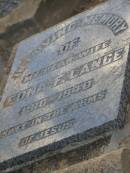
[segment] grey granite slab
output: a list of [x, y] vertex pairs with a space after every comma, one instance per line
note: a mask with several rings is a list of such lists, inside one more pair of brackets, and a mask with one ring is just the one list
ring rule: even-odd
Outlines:
[[15, 58], [4, 92], [0, 107], [0, 170], [9, 169], [13, 167], [39, 159], [41, 157], [47, 157], [55, 153], [71, 148], [70, 146], [79, 146], [77, 144], [89, 141], [98, 136], [108, 133], [116, 128], [124, 127], [126, 110], [128, 100], [127, 96], [129, 91], [129, 51], [130, 31], [129, 27], [130, 23], [130, 1], [126, 0], [111, 0], [89, 11], [86, 11], [45, 31], [31, 37], [19, 43], [16, 48]]

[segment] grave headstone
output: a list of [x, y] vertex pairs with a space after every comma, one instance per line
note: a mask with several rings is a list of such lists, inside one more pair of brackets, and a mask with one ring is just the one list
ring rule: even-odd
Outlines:
[[120, 128], [124, 126], [127, 103], [127, 95], [129, 87], [129, 83], [128, 79], [129, 75], [129, 49], [130, 31], [129, 27], [130, 21], [130, 1], [126, 0], [111, 0], [91, 10], [84, 12], [47, 30], [25, 40], [18, 44], [16, 49], [14, 62], [5, 88], [0, 107], [0, 170], [9, 169], [22, 164], [34, 161], [41, 158], [50, 156], [55, 153], [60, 152], [67, 148], [67, 150], [87, 142], [96, 137], [110, 132], [116, 128]]

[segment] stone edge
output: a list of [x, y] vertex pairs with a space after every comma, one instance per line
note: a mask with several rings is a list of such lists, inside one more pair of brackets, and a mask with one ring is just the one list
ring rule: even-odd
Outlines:
[[35, 160], [38, 158], [43, 157], [41, 156], [46, 155], [51, 152], [53, 156], [53, 152], [61, 150], [65, 147], [71, 144], [76, 143], [82, 142], [93, 138], [96, 136], [104, 135], [110, 131], [111, 131], [118, 128], [123, 128], [126, 121], [127, 110], [128, 100], [128, 93], [130, 93], [130, 51], [130, 45], [128, 54], [127, 63], [123, 85], [119, 107], [119, 110], [117, 119], [110, 121], [98, 127], [90, 129], [89, 131], [85, 131], [81, 133], [61, 140], [62, 141], [55, 142], [46, 146], [40, 148], [26, 153], [24, 154], [0, 163], [0, 171], [1, 171], [12, 168], [16, 166], [19, 166], [25, 163]]

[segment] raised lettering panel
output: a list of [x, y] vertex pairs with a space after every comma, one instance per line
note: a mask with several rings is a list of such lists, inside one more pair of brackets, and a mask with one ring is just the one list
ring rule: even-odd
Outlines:
[[130, 5], [128, 5], [127, 0], [121, 0], [117, 2], [114, 1], [105, 3], [94, 9], [80, 14], [62, 23], [51, 28], [44, 32], [40, 33], [21, 42], [17, 46], [15, 58], [3, 96], [1, 103], [0, 118], [0, 169], [9, 168], [27, 161], [31, 161], [40, 157], [46, 157], [49, 153], [57, 152], [70, 144], [82, 143], [83, 141], [87, 142], [101, 134], [104, 134], [118, 128], [122, 127], [124, 123], [127, 103], [127, 94], [129, 87], [128, 79], [129, 73], [128, 67], [129, 61], [129, 47], [130, 33], [129, 26], [130, 20], [128, 16]]

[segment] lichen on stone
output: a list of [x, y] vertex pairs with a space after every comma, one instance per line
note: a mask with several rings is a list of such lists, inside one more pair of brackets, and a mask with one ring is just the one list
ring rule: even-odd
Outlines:
[[22, 0], [0, 0], [0, 17], [3, 17], [7, 15], [8, 14], [22, 2]]

